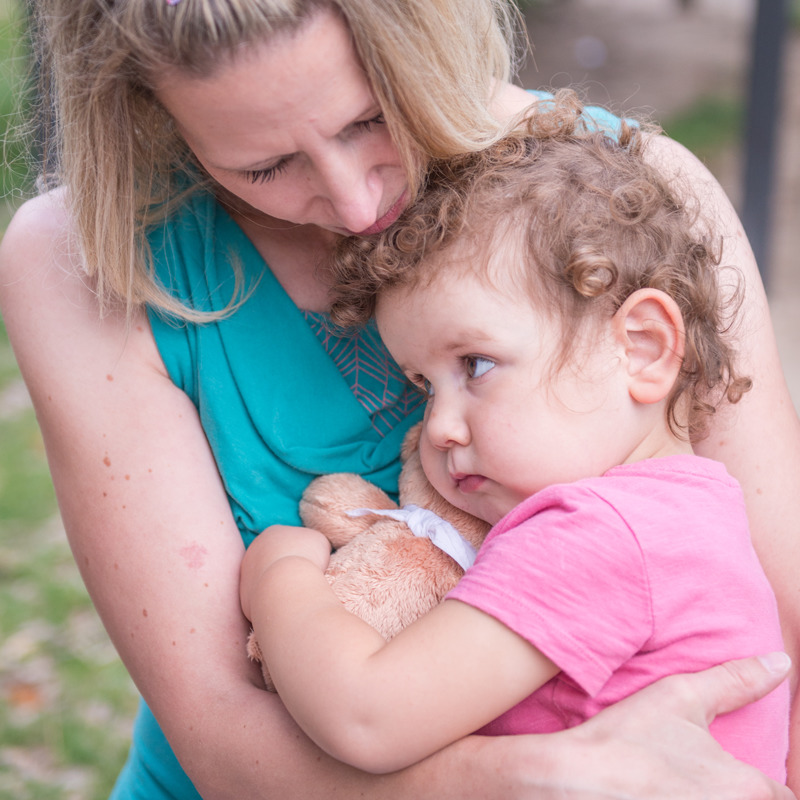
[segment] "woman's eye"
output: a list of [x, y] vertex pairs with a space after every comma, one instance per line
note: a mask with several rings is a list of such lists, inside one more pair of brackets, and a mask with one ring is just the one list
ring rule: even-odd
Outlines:
[[476, 356], [468, 356], [465, 360], [467, 373], [470, 378], [479, 378], [491, 370], [495, 366], [495, 362], [487, 358]]
[[288, 161], [282, 160], [275, 165], [268, 168], [244, 172], [245, 178], [252, 184], [263, 184], [271, 181], [288, 168]]
[[373, 125], [381, 125], [385, 123], [385, 119], [383, 113], [381, 113], [370, 119], [356, 122], [355, 121], [354, 126], [357, 130], [367, 132], [371, 130]]
[[[246, 180], [252, 184], [262, 184], [270, 182], [287, 169], [289, 162], [289, 158], [284, 158], [272, 167], [257, 170], [247, 171], [244, 174]], [[385, 123], [384, 113], [380, 113], [369, 119], [354, 122], [352, 126], [355, 131], [362, 132], [370, 132], [375, 125], [381, 125]]]

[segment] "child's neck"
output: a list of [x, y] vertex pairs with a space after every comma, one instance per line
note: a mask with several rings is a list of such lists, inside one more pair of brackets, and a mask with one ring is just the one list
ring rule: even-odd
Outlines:
[[623, 463], [628, 464], [648, 459], [659, 458], [676, 455], [690, 455], [694, 452], [690, 441], [682, 439], [675, 435], [666, 424], [663, 428], [659, 427], [650, 432], [632, 451]]

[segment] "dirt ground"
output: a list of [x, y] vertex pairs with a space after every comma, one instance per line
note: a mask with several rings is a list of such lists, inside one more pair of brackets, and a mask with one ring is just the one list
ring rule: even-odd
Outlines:
[[[666, 119], [707, 96], [746, 96], [755, 0], [692, 0], [686, 10], [679, 0], [549, 0], [529, 16], [529, 32], [535, 52], [520, 75], [525, 87], [562, 86], [577, 82], [585, 86], [589, 100], [629, 113], [645, 114], [657, 121]], [[782, 69], [782, 100], [769, 253], [769, 296], [780, 352], [796, 407], [800, 409], [800, 237], [800, 71], [800, 31], [794, 30], [787, 39]], [[743, 163], [739, 148], [729, 147], [709, 164], [736, 205], [741, 208]]]

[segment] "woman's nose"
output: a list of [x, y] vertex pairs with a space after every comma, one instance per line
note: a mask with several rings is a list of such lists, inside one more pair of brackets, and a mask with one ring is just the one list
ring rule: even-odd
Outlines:
[[348, 152], [347, 147], [343, 147], [331, 155], [318, 168], [318, 191], [320, 198], [330, 204], [336, 218], [337, 227], [345, 228], [353, 233], [360, 233], [374, 224], [382, 213], [381, 205], [383, 198], [383, 183], [380, 172], [369, 163], [365, 163], [358, 153]]

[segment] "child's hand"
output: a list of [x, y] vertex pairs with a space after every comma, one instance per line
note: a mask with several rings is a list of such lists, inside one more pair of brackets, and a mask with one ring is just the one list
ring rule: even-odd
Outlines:
[[240, 602], [245, 615], [249, 620], [252, 600], [259, 583], [271, 566], [281, 559], [289, 557], [297, 557], [305, 559], [316, 565], [322, 572], [327, 568], [331, 551], [330, 541], [315, 529], [277, 525], [268, 528], [257, 537], [246, 551], [241, 567], [240, 580]]

